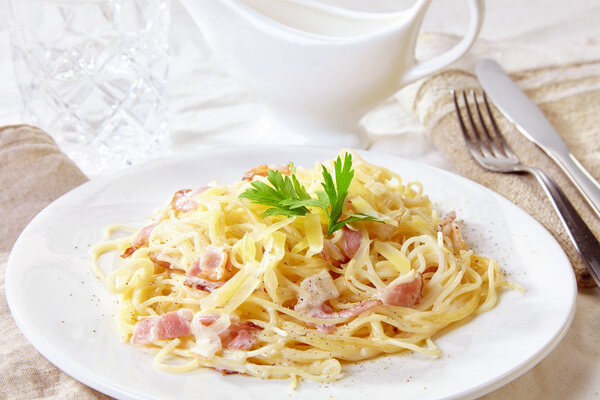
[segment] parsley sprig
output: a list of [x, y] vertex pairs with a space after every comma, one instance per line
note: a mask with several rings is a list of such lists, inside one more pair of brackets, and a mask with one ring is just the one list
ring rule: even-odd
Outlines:
[[316, 191], [317, 198], [313, 198], [299, 182], [296, 176], [295, 166], [290, 161], [290, 168], [291, 176], [285, 176], [275, 170], [269, 170], [267, 180], [272, 186], [260, 181], [251, 182], [252, 187], [243, 192], [239, 197], [248, 199], [255, 203], [272, 206], [263, 213], [263, 217], [275, 215], [283, 215], [289, 217], [305, 215], [310, 212], [308, 207], [314, 207], [321, 208], [329, 218], [326, 235], [329, 236], [349, 223], [356, 221], [381, 221], [374, 217], [359, 213], [340, 220], [344, 206], [354, 174], [352, 167], [352, 157], [350, 153], [346, 153], [343, 162], [339, 155], [334, 163], [335, 179], [322, 164], [323, 186], [324, 191]]

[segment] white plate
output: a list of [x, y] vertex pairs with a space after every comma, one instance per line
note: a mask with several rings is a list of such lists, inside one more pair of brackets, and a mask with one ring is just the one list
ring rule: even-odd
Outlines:
[[557, 243], [545, 229], [527, 214], [499, 195], [459, 176], [408, 160], [362, 151], [364, 159], [399, 172], [405, 182], [419, 179], [441, 213], [455, 210], [464, 223], [467, 242], [481, 254], [496, 258], [511, 280], [522, 285], [528, 292], [504, 291], [496, 308], [437, 337], [436, 341], [443, 354], [439, 359], [407, 353], [344, 366], [345, 375], [335, 383], [323, 384], [303, 382], [296, 391], [290, 392], [286, 380], [265, 380], [239, 375], [224, 376], [209, 369], [183, 374], [171, 374], [153, 369], [152, 356], [120, 342], [115, 323], [115, 300], [91, 275], [88, 259], [90, 246], [103, 239], [103, 228], [112, 223], [127, 223], [142, 226], [145, 218], [179, 189], [199, 187], [214, 179], [224, 184], [238, 180], [246, 170], [263, 163], [283, 164], [290, 160], [305, 167], [313, 167], [315, 162], [336, 157], [334, 150], [291, 147], [213, 150], [159, 160], [86, 183], [60, 198], [40, 213], [21, 234], [10, 255], [6, 276], [6, 295], [14, 318], [29, 341], [50, 361], [76, 379], [106, 394], [123, 399], [141, 399], [244, 398], [337, 399], [386, 398], [403, 399], [474, 398], [502, 386], [531, 368], [553, 349], [567, 331], [573, 316], [576, 293], [575, 282], [569, 261]]

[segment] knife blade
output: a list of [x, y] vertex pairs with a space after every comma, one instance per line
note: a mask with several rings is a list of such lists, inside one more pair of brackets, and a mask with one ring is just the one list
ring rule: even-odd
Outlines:
[[542, 112], [512, 80], [496, 61], [489, 59], [482, 59], [477, 62], [475, 68], [476, 74], [484, 90], [504, 116], [515, 125], [521, 133], [540, 148], [553, 160], [557, 163], [578, 189], [594, 211], [600, 218], [600, 185], [594, 178], [581, 164], [570, 151], [554, 128]]

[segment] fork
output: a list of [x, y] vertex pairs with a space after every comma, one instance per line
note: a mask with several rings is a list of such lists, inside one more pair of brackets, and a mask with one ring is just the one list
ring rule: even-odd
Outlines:
[[[483, 167], [494, 172], [507, 173], [528, 173], [534, 176], [547, 194], [567, 231], [572, 242], [582, 258], [587, 268], [597, 285], [600, 286], [600, 244], [594, 235], [582, 219], [564, 193], [556, 183], [543, 170], [523, 165], [509, 146], [499, 129], [491, 111], [485, 92], [483, 92], [482, 101], [478, 101], [477, 96], [474, 90], [469, 91], [472, 101], [468, 101], [465, 91], [461, 91], [461, 96], [452, 90], [455, 109], [463, 136], [470, 152], [474, 159]], [[469, 130], [462, 115], [458, 97], [462, 97], [467, 118]]]

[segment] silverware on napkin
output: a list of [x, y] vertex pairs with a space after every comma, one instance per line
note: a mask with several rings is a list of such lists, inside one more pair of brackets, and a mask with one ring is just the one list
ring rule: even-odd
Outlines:
[[[482, 101], [478, 101], [475, 91], [471, 91], [472, 102], [468, 100], [465, 92], [460, 93], [452, 92], [455, 108], [461, 130], [469, 151], [475, 160], [483, 167], [494, 172], [509, 173], [527, 172], [533, 175], [541, 185], [551, 201], [574, 245], [581, 256], [590, 274], [600, 288], [600, 244], [558, 185], [542, 170], [523, 165], [509, 146], [497, 125], [489, 106], [486, 96], [484, 91]], [[462, 116], [458, 98], [462, 98], [467, 122]], [[479, 105], [483, 102], [483, 106]]]
[[493, 102], [506, 118], [516, 125], [520, 132], [539, 147], [552, 159], [557, 163], [574, 184], [595, 212], [600, 218], [600, 185], [594, 178], [580, 163], [569, 150], [551, 124], [539, 109], [511, 79], [496, 62], [490, 59], [481, 59], [475, 65], [476, 74], [482, 86]]

